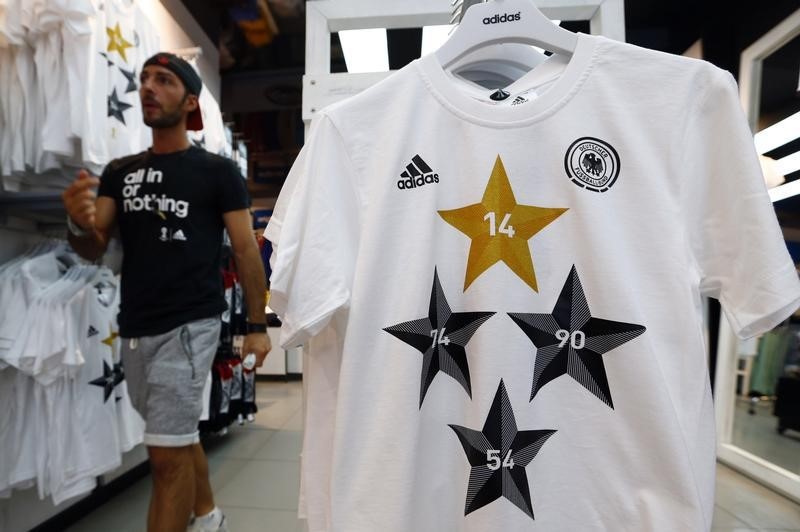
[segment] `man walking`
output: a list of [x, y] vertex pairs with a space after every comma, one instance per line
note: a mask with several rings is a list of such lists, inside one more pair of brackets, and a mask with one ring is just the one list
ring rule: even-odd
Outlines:
[[[208, 464], [200, 443], [197, 428], [202, 408], [202, 392], [216, 351], [220, 330], [220, 313], [225, 309], [220, 271], [220, 259], [223, 229], [228, 231], [247, 302], [249, 324], [242, 352], [255, 354], [260, 367], [270, 349], [264, 310], [265, 272], [252, 231], [246, 187], [234, 163], [191, 145], [185, 132], [203, 128], [198, 99], [203, 83], [189, 63], [169, 53], [159, 53], [146, 62], [140, 76], [140, 94], [145, 124], [152, 128], [153, 146], [145, 152], [110, 162], [99, 180], [83, 171], [62, 196], [68, 215], [70, 245], [83, 257], [92, 261], [102, 257], [116, 228], [124, 249], [119, 320], [123, 362], [131, 400], [146, 422], [145, 437], [153, 475], [153, 488], [148, 517], [148, 532], [184, 532], [188, 526], [195, 531], [226, 531], [225, 517], [214, 503], [208, 475]], [[196, 517], [189, 523], [192, 511]]]

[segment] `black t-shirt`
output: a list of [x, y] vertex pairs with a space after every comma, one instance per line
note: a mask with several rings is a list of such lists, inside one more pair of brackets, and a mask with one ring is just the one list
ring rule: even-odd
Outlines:
[[112, 161], [103, 172], [98, 195], [114, 198], [123, 249], [121, 304], [119, 318], [120, 335], [124, 337], [152, 336], [166, 332], [189, 321], [210, 317], [223, 311], [225, 307], [220, 269], [220, 257], [224, 226], [223, 213], [249, 208], [249, 201], [245, 183], [237, 167], [232, 161], [195, 147], [183, 151], [167, 154], [155, 154], [149, 151]]

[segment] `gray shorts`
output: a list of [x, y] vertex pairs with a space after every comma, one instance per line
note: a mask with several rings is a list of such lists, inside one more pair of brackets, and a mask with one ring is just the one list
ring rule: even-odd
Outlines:
[[202, 400], [203, 390], [217, 350], [221, 325], [219, 316], [190, 322], [161, 335], [133, 338], [123, 338], [121, 354], [129, 394], [133, 405], [145, 421], [144, 443], [148, 446], [163, 447], [183, 447], [199, 442], [198, 424], [203, 409]]

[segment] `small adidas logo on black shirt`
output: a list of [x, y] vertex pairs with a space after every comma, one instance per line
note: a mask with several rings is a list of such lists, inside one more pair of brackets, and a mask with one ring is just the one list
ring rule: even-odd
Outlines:
[[401, 173], [401, 178], [397, 183], [398, 188], [402, 190], [415, 188], [423, 186], [427, 184], [439, 183], [439, 174], [435, 173], [425, 161], [417, 154], [412, 158], [412, 162], [406, 166], [406, 170]]

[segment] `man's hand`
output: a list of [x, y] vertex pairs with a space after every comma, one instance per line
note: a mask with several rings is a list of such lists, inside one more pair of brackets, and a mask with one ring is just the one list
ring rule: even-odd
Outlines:
[[62, 199], [68, 215], [77, 226], [85, 230], [94, 230], [96, 223], [96, 214], [97, 212], [95, 202], [97, 196], [93, 188], [98, 186], [100, 182], [98, 178], [92, 176], [85, 170], [81, 170], [78, 175], [78, 178], [68, 187], [62, 195]]
[[241, 355], [246, 356], [251, 353], [255, 354], [256, 358], [256, 363], [255, 367], [257, 368], [262, 366], [268, 353], [271, 349], [271, 342], [268, 335], [264, 333], [252, 333], [245, 336]]

